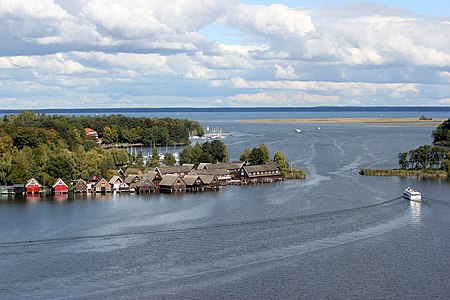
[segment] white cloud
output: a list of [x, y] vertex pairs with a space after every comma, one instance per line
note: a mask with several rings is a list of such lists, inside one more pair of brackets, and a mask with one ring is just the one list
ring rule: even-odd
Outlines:
[[[19, 99], [17, 103], [29, 107], [49, 101], [59, 103], [63, 108], [69, 99], [78, 105], [86, 105], [78, 101], [82, 98], [93, 106], [107, 100], [111, 106], [123, 103], [132, 106], [134, 100], [139, 105], [212, 105], [328, 105], [369, 105], [374, 98], [377, 105], [446, 105], [450, 94], [450, 43], [448, 22], [420, 16], [403, 9], [395, 9], [380, 5], [355, 3], [338, 9], [294, 9], [278, 4], [268, 5], [248, 5], [239, 0], [146, 1], [142, 0], [34, 0], [0, 0], [0, 62], [2, 98]], [[200, 29], [211, 24], [228, 27], [239, 32], [240, 41], [232, 45], [216, 42], [214, 35], [206, 36], [199, 33]], [[121, 95], [119, 99], [108, 95]]]
[[274, 65], [275, 69], [275, 78], [280, 79], [297, 79], [298, 77], [298, 76], [295, 72], [294, 68], [292, 66], [288, 66], [284, 68], [281, 66], [277, 64]]
[[439, 99], [438, 102], [439, 104], [446, 105], [450, 105], [450, 98], [446, 98], [444, 99]]

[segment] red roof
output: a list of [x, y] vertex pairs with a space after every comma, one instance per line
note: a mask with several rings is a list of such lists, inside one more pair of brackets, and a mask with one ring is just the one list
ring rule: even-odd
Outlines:
[[97, 132], [94, 130], [90, 128], [85, 128], [85, 134], [88, 135], [97, 135]]

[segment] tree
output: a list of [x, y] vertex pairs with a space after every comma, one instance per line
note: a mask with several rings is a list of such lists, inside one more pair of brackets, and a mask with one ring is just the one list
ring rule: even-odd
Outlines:
[[173, 154], [169, 152], [166, 152], [164, 155], [164, 164], [167, 166], [174, 166], [176, 162], [176, 160]]
[[263, 151], [264, 155], [264, 162], [268, 162], [270, 160], [269, 157], [270, 157], [269, 150], [265, 144], [259, 144], [258, 147], [259, 148]]
[[67, 182], [73, 179], [73, 172], [75, 168], [75, 161], [72, 156], [70, 152], [67, 150], [60, 153], [51, 156], [48, 162], [46, 169], [48, 175], [52, 177], [52, 182], [58, 178], [61, 178]]
[[214, 163], [220, 162], [224, 162], [228, 161], [228, 153], [227, 148], [224, 142], [220, 140], [214, 140], [211, 142], [206, 142], [202, 145], [202, 149], [204, 153], [208, 154], [210, 155], [205, 155], [204, 158], [209, 157], [209, 162]]
[[279, 151], [275, 151], [273, 161], [277, 163], [279, 165], [281, 169], [287, 169], [289, 168], [289, 164], [285, 156], [285, 154]]
[[408, 152], [401, 152], [403, 153], [399, 153], [398, 156], [400, 169], [407, 169], [409, 164], [408, 161], [407, 156], [408, 158]]
[[10, 174], [8, 175], [7, 180], [10, 183], [23, 183], [30, 179], [31, 175], [31, 162], [33, 158], [30, 155], [32, 149], [27, 147], [22, 149], [14, 156], [12, 161]]
[[153, 147], [152, 150], [152, 155], [151, 164], [150, 162], [151, 167], [155, 168], [160, 166], [160, 163], [158, 149], [155, 147]]
[[102, 142], [106, 144], [113, 144], [118, 142], [119, 135], [116, 129], [117, 128], [107, 126], [105, 127], [104, 128], [102, 134]]
[[239, 161], [243, 162], [248, 163], [249, 157], [251, 153], [251, 150], [248, 148], [246, 148], [241, 154], [239, 158]]
[[437, 127], [437, 129], [433, 131], [432, 135], [434, 138], [433, 142], [435, 145], [450, 146], [450, 117], [449, 119], [445, 121]]
[[255, 165], [264, 164], [266, 161], [266, 153], [259, 147], [255, 148], [253, 148], [249, 156], [249, 161], [248, 161], [250, 165]]

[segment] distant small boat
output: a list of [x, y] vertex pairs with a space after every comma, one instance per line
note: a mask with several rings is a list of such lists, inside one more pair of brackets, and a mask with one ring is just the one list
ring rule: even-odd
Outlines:
[[421, 201], [422, 199], [421, 193], [409, 187], [407, 187], [404, 192], [402, 196], [411, 201]]
[[320, 130], [320, 127], [318, 126], [317, 125], [316, 130]]
[[294, 131], [298, 133], [302, 132], [301, 131], [300, 129], [296, 128]]

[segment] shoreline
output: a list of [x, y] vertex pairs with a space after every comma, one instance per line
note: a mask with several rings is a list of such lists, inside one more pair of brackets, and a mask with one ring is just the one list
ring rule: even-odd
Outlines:
[[420, 120], [417, 118], [288, 118], [286, 119], [264, 119], [244, 120], [240, 120], [240, 122], [247, 123], [344, 123], [367, 124], [390, 125], [415, 126], [437, 126], [447, 119], [438, 118], [431, 120]]

